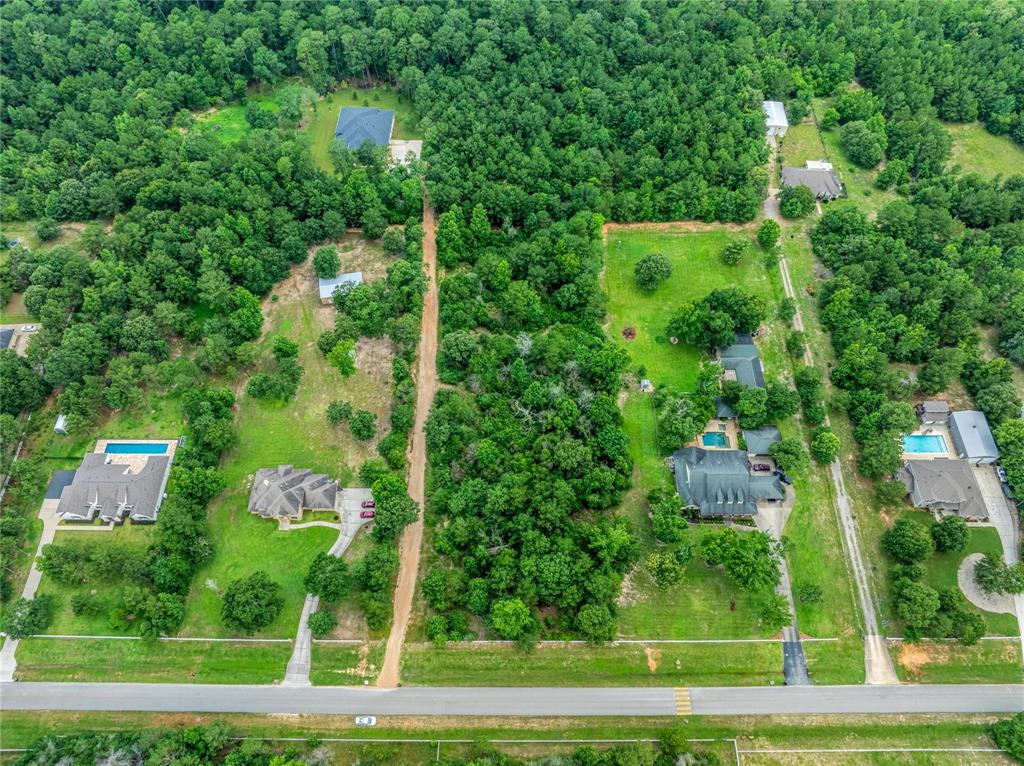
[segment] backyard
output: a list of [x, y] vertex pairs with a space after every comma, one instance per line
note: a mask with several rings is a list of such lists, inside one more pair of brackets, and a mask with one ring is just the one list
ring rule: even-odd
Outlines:
[[[722, 262], [721, 251], [733, 240], [752, 240], [752, 232], [741, 229], [733, 231], [718, 227], [703, 231], [688, 231], [685, 227], [625, 228], [612, 226], [608, 229], [604, 278], [608, 297], [608, 335], [629, 352], [634, 368], [643, 367], [655, 387], [666, 385], [686, 389], [694, 386], [703, 351], [683, 344], [671, 344], [666, 334], [665, 325], [672, 314], [684, 304], [701, 298], [713, 290], [738, 285], [770, 300], [772, 291], [758, 248], [752, 244], [739, 265], [730, 267]], [[642, 292], [635, 284], [634, 268], [640, 257], [650, 253], [663, 253], [672, 263], [673, 275], [651, 293]], [[626, 341], [622, 336], [625, 328], [635, 328], [635, 339]]]

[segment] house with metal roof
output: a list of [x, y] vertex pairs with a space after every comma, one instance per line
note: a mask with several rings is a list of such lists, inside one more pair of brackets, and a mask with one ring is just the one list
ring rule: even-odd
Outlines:
[[813, 167], [809, 161], [808, 167], [801, 168], [795, 167], [783, 167], [781, 171], [781, 180], [783, 185], [788, 187], [803, 186], [809, 188], [817, 199], [823, 201], [830, 201], [841, 197], [844, 192], [844, 187], [829, 163], [816, 163]]
[[134, 522], [156, 522], [172, 460], [171, 454], [123, 455], [93, 452], [86, 454], [70, 482], [61, 487], [56, 515], [62, 520], [72, 522], [92, 522], [97, 518], [106, 523], [120, 523], [129, 518]]
[[14, 335], [14, 328], [4, 328], [0, 330], [0, 351], [10, 347], [12, 343]]
[[248, 506], [249, 511], [268, 518], [279, 518], [300, 519], [304, 510], [331, 510], [335, 509], [338, 487], [338, 482], [323, 474], [315, 474], [309, 469], [295, 469], [289, 465], [282, 465], [275, 468], [260, 469], [255, 476]]
[[927, 509], [936, 513], [953, 514], [972, 520], [985, 520], [989, 516], [987, 507], [973, 470], [967, 461], [960, 459], [939, 458], [930, 460], [908, 460], [897, 475], [897, 479], [904, 483], [915, 507]]
[[957, 455], [975, 465], [995, 464], [999, 457], [999, 452], [985, 415], [979, 411], [957, 411], [949, 415], [949, 428]]
[[702, 516], [710, 517], [731, 516], [751, 516], [757, 513], [758, 502], [777, 502], [784, 499], [785, 493], [779, 478], [773, 475], [753, 475], [745, 452], [737, 450], [707, 450], [697, 447], [687, 447], [673, 454], [673, 465], [677, 491], [687, 507], [697, 508]]
[[324, 304], [330, 304], [337, 289], [346, 285], [350, 288], [363, 283], [363, 276], [361, 272], [346, 273], [329, 279], [319, 279], [318, 283], [320, 300]]
[[394, 110], [363, 107], [345, 107], [340, 110], [334, 139], [344, 141], [349, 149], [357, 149], [367, 142], [379, 147], [387, 147], [391, 139], [394, 123]]
[[948, 424], [950, 412], [950, 407], [948, 402], [940, 400], [926, 400], [919, 404], [916, 409], [922, 425]]
[[767, 136], [776, 136], [781, 137], [785, 136], [788, 128], [788, 122], [783, 103], [778, 101], [773, 101], [765, 100], [762, 104], [765, 117]]
[[765, 384], [763, 370], [758, 350], [750, 335], [737, 334], [733, 344], [723, 349], [719, 349], [719, 362], [723, 369], [723, 379], [728, 380], [735, 380], [747, 387], [765, 388]]

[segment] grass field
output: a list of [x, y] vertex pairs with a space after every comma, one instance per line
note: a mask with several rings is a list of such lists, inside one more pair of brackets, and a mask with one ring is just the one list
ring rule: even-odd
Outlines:
[[789, 166], [804, 166], [808, 160], [818, 160], [827, 159], [828, 151], [823, 143], [816, 124], [810, 116], [799, 124], [790, 126], [787, 130], [786, 135], [781, 139], [779, 155], [780, 165]]
[[[752, 245], [739, 266], [726, 266], [720, 259], [721, 250], [732, 240], [741, 239], [752, 241], [751, 233], [720, 230], [696, 232], [613, 228], [609, 231], [605, 267], [605, 284], [608, 295], [609, 336], [628, 351], [635, 366], [644, 368], [655, 386], [664, 385], [686, 388], [693, 387], [703, 352], [683, 344], [671, 345], [664, 330], [669, 317], [684, 304], [701, 298], [713, 290], [736, 285], [770, 298], [771, 288], [756, 246]], [[659, 252], [667, 256], [673, 265], [673, 275], [651, 294], [645, 293], [636, 288], [633, 271], [637, 262], [644, 254]], [[621, 331], [626, 327], [636, 327], [636, 340], [624, 341]]]
[[981, 123], [960, 124], [944, 123], [943, 126], [951, 136], [953, 142], [949, 167], [959, 166], [962, 173], [976, 173], [987, 178], [999, 175], [1007, 176], [1024, 173], [1024, 149], [1007, 136], [997, 136], [989, 133]]
[[329, 147], [334, 138], [340, 109], [344, 107], [370, 107], [395, 110], [395, 122], [392, 134], [393, 139], [414, 139], [423, 137], [416, 129], [417, 120], [412, 110], [412, 105], [408, 98], [389, 88], [377, 87], [366, 89], [355, 89], [342, 82], [334, 92], [313, 103], [313, 108], [305, 128], [311, 138], [313, 160], [317, 165], [327, 172], [333, 172], [334, 168], [330, 160]]
[[728, 644], [660, 644], [541, 646], [527, 653], [512, 645], [452, 645], [439, 649], [430, 644], [407, 644], [402, 655], [402, 677], [404, 685], [490, 686], [496, 683], [512, 686], [730, 686], [779, 684], [783, 682], [781, 645], [775, 642]]
[[954, 642], [925, 642], [918, 644], [901, 643], [889, 646], [900, 679], [907, 682], [947, 684], [986, 683], [1021, 683], [1024, 679], [1024, 671], [1021, 664], [1020, 642], [1016, 640], [982, 641], [974, 646], [964, 646]]
[[[45, 632], [49, 634], [82, 635], [124, 635], [125, 631], [113, 629], [108, 624], [109, 609], [118, 603], [123, 586], [129, 583], [122, 581], [98, 581], [85, 583], [77, 586], [66, 586], [55, 582], [44, 574], [38, 593], [52, 595], [55, 600], [55, 611], [53, 620]], [[55, 544], [84, 543], [97, 548], [119, 544], [127, 544], [139, 549], [145, 549], [153, 539], [154, 526], [150, 525], [134, 525], [127, 522], [111, 531], [83, 532], [58, 532], [54, 539]], [[75, 594], [87, 594], [94, 589], [107, 607], [100, 615], [78, 616], [72, 612], [70, 602]]]
[[353, 685], [361, 685], [365, 680], [374, 683], [383, 660], [384, 650], [384, 642], [377, 642], [354, 644], [336, 644], [314, 643], [312, 647], [312, 655], [310, 679], [313, 684], [322, 686]]
[[[688, 639], [765, 638], [772, 634], [760, 626], [753, 597], [732, 584], [721, 571], [708, 568], [698, 556], [688, 563], [682, 582], [665, 590], [657, 588], [647, 571], [641, 567], [633, 573], [622, 597], [629, 605], [619, 609], [619, 633], [621, 637], [635, 639]], [[687, 539], [697, 544], [705, 535], [722, 529], [717, 525], [691, 525], [686, 534]]]
[[251, 88], [244, 103], [234, 103], [206, 111], [196, 117], [195, 128], [202, 131], [212, 131], [219, 141], [226, 144], [235, 143], [251, 131], [251, 126], [245, 121], [245, 112], [246, 104], [251, 103], [266, 108], [275, 113], [280, 109], [279, 95], [287, 89], [298, 89], [304, 92], [305, 98], [311, 101], [315, 98], [315, 92], [305, 86], [298, 80], [290, 80], [270, 90]]
[[154, 642], [134, 640], [86, 639], [67, 640], [63, 639], [32, 638], [21, 641], [17, 654], [17, 679], [23, 681], [83, 681], [108, 682], [268, 684], [282, 679], [291, 652], [291, 643], [261, 644], [240, 644], [205, 642]]

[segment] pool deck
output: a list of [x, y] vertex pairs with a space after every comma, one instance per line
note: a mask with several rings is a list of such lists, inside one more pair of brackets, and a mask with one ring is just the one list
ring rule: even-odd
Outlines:
[[[713, 418], [697, 436], [694, 440], [683, 445], [685, 447], [697, 447], [709, 450], [739, 450], [739, 434], [736, 421], [731, 419], [725, 419]], [[723, 433], [729, 442], [725, 445], [704, 445], [703, 436], [707, 433]]]
[[942, 451], [930, 452], [902, 452], [901, 460], [927, 460], [943, 458], [958, 458], [952, 448], [953, 442], [951, 434], [947, 426], [943, 424], [930, 424], [921, 426], [907, 436], [915, 436], [928, 435], [939, 436], [943, 439], [946, 449]]

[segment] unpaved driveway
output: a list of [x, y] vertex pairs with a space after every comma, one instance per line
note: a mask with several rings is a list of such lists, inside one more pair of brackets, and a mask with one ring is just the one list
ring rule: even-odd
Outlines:
[[423, 531], [423, 510], [425, 498], [425, 478], [426, 460], [425, 423], [437, 389], [436, 360], [438, 324], [438, 296], [436, 274], [435, 214], [426, 191], [424, 191], [423, 228], [423, 257], [427, 288], [424, 300], [418, 358], [416, 411], [408, 465], [408, 494], [420, 507], [418, 518], [404, 530], [399, 542], [400, 566], [394, 597], [394, 617], [377, 686], [381, 688], [395, 688], [399, 679], [401, 650], [409, 620], [416, 583]]

